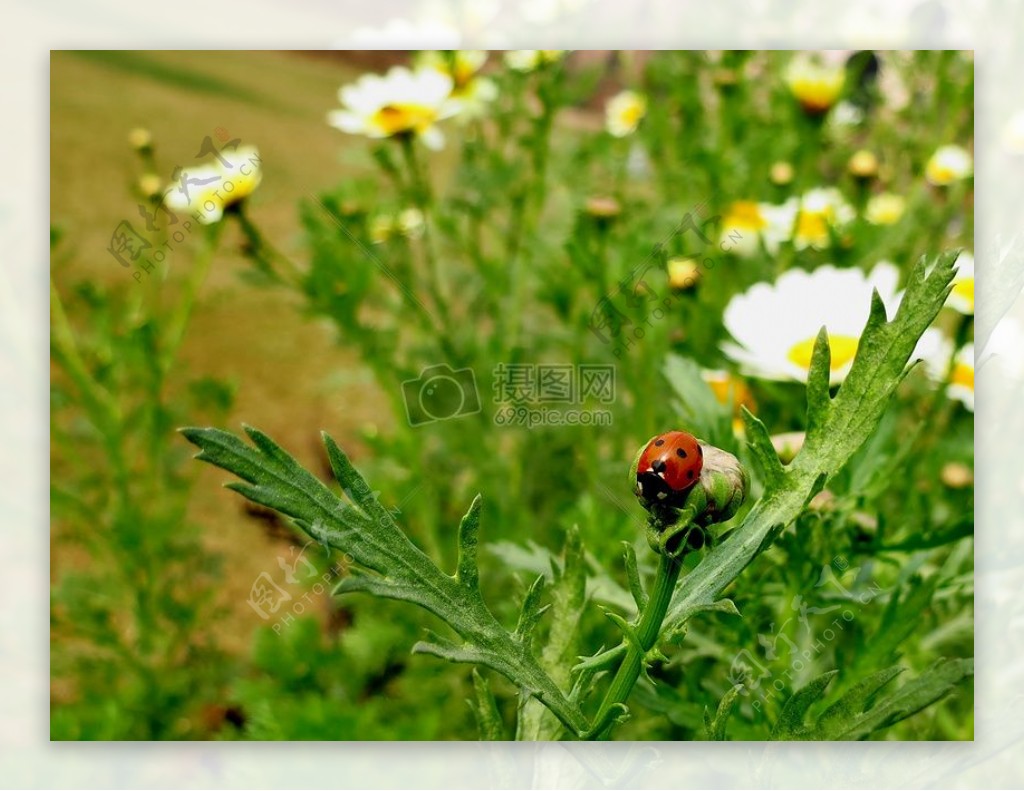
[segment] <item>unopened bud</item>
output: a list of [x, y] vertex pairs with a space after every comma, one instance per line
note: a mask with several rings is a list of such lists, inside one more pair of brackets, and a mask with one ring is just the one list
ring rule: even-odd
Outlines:
[[584, 209], [587, 215], [599, 220], [611, 220], [618, 216], [621, 212], [621, 207], [619, 203], [615, 198], [607, 196], [595, 196], [587, 199], [585, 203]]
[[698, 282], [700, 275], [700, 267], [695, 259], [677, 257], [669, 260], [666, 265], [670, 287], [674, 290], [681, 291], [693, 288]]
[[129, 143], [136, 151], [145, 152], [152, 148], [152, 133], [146, 128], [139, 127], [131, 130], [128, 136]]
[[146, 173], [139, 178], [137, 184], [140, 193], [147, 199], [153, 199], [160, 195], [163, 189], [163, 184], [161, 179], [158, 175], [151, 173]]
[[851, 175], [859, 179], [867, 179], [872, 178], [877, 175], [879, 167], [878, 159], [874, 153], [866, 149], [862, 149], [855, 152], [848, 162], [848, 170]]
[[711, 525], [726, 521], [736, 513], [747, 495], [748, 480], [745, 470], [735, 456], [698, 440], [686, 432], [671, 431], [652, 438], [637, 454], [630, 471], [630, 482], [640, 503], [649, 513], [647, 536], [649, 544], [655, 552], [680, 557], [690, 551], [699, 550], [715, 538], [709, 529]]
[[778, 186], [785, 186], [791, 183], [794, 177], [794, 171], [793, 167], [789, 162], [783, 161], [778, 161], [773, 164], [770, 171], [770, 179], [772, 183]]

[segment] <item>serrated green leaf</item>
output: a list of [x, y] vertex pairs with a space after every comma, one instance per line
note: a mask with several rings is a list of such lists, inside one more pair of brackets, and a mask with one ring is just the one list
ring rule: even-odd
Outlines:
[[477, 590], [479, 586], [479, 575], [477, 561], [477, 554], [480, 514], [482, 503], [482, 497], [478, 494], [474, 499], [469, 509], [460, 522], [458, 537], [459, 546], [456, 577], [460, 582], [473, 590]]
[[785, 475], [785, 471], [771, 441], [768, 431], [763, 422], [751, 413], [746, 407], [742, 407], [741, 413], [746, 429], [747, 442], [752, 454], [760, 469], [762, 479], [767, 490], [777, 489], [781, 486]]
[[625, 549], [625, 565], [630, 592], [636, 604], [638, 612], [642, 612], [647, 605], [648, 599], [648, 595], [644, 589], [640, 577], [635, 550], [632, 544], [628, 542], [623, 542]]
[[704, 713], [705, 735], [708, 740], [717, 741], [726, 741], [726, 726], [737, 701], [740, 693], [744, 688], [742, 684], [736, 684], [725, 694], [720, 702], [714, 717], [711, 716], [710, 712], [706, 707]]
[[[677, 633], [699, 605], [713, 603], [721, 593], [771, 541], [772, 534], [790, 524], [798, 516], [813, 493], [842, 468], [858, 448], [871, 436], [902, 378], [919, 339], [940, 311], [950, 290], [955, 252], [921, 259], [913, 269], [898, 311], [891, 321], [885, 321], [884, 315], [873, 309], [864, 331], [849, 374], [828, 407], [824, 419], [814, 421], [799, 454], [788, 467], [780, 484], [768, 488], [727, 540], [717, 545], [679, 585], [662, 628]], [[816, 348], [818, 363], [813, 396], [820, 418], [823, 401], [821, 382], [823, 351]]]
[[807, 392], [807, 422], [808, 432], [820, 432], [831, 416], [832, 404], [830, 392], [831, 362], [831, 353], [827, 329], [823, 326], [816, 337], [808, 373]]
[[775, 740], [796, 740], [802, 738], [807, 729], [804, 722], [808, 709], [821, 698], [826, 688], [837, 674], [837, 670], [831, 670], [819, 676], [794, 693], [786, 702], [772, 731], [771, 738]]
[[926, 580], [918, 576], [911, 577], [906, 585], [892, 592], [883, 614], [881, 621], [862, 651], [856, 655], [851, 669], [855, 671], [887, 665], [897, 659], [900, 645], [920, 626], [922, 615], [930, 605], [939, 580], [937, 574]]
[[[540, 659], [541, 666], [561, 688], [568, 685], [579, 632], [579, 618], [586, 601], [587, 568], [579, 526], [575, 525], [567, 532], [560, 565], [552, 556], [550, 590], [552, 602], [550, 609], [550, 627]], [[554, 717], [535, 701], [530, 700], [521, 707], [516, 736], [521, 740], [555, 740], [562, 734], [562, 727]]]
[[859, 740], [901, 721], [926, 708], [952, 692], [962, 681], [973, 676], [973, 659], [941, 659], [927, 671], [889, 695], [882, 697], [877, 696], [868, 710], [860, 712], [856, 709], [875, 693], [867, 691], [874, 685], [876, 692], [885, 682], [886, 675], [892, 673], [892, 668], [872, 675], [866, 680], [864, 688], [855, 687], [839, 702], [825, 712], [815, 725], [807, 730], [805, 738], [817, 740]]
[[819, 732], [825, 732], [835, 729], [842, 728], [844, 723], [851, 722], [864, 713], [870, 698], [891, 681], [904, 670], [898, 666], [894, 666], [874, 673], [857, 683], [835, 703], [827, 708], [817, 720], [816, 727]]
[[542, 575], [536, 578], [524, 597], [518, 622], [514, 632], [514, 637], [525, 645], [529, 645], [535, 628], [539, 619], [548, 606], [541, 607], [540, 603], [546, 583], [546, 577]]
[[[475, 542], [480, 506], [475, 500], [460, 530], [460, 574], [445, 575], [403, 532], [338, 446], [326, 436], [325, 443], [334, 473], [356, 507], [347, 504], [261, 431], [245, 428], [256, 447], [249, 446], [230, 433], [212, 428], [182, 428], [183, 435], [201, 450], [196, 457], [239, 476], [245, 483], [233, 483], [228, 486], [257, 502], [289, 516], [315, 540], [345, 552], [362, 570], [340, 582], [339, 592], [360, 591], [417, 604], [447, 623], [464, 642], [458, 643], [439, 638], [415, 645], [413, 651], [433, 654], [451, 661], [485, 665], [506, 676], [527, 694], [538, 697], [574, 735], [585, 731], [586, 722], [578, 708], [569, 701], [520, 639], [531, 625], [522, 621], [523, 632], [513, 636], [496, 621], [481, 597], [469, 565], [475, 570]], [[540, 617], [536, 607], [530, 618]]]
[[504, 725], [497, 704], [486, 678], [485, 680], [475, 667], [472, 672], [475, 700], [470, 702], [480, 735], [481, 740], [492, 741], [503, 741], [507, 739]]

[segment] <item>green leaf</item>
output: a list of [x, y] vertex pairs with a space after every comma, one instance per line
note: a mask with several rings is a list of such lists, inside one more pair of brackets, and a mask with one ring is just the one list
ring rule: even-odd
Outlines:
[[[552, 601], [550, 609], [550, 626], [540, 661], [541, 665], [556, 683], [563, 687], [568, 685], [579, 633], [580, 614], [585, 606], [587, 577], [586, 560], [579, 528], [575, 525], [567, 532], [561, 563], [551, 559], [552, 580], [549, 586]], [[563, 733], [559, 722], [535, 701], [524, 702], [519, 718], [517, 738], [521, 740], [555, 740]]]
[[663, 371], [666, 378], [678, 397], [681, 418], [690, 432], [725, 450], [734, 450], [736, 442], [731, 423], [732, 408], [719, 402], [709, 384], [703, 379], [700, 366], [693, 360], [670, 353], [666, 359]]
[[527, 592], [522, 605], [518, 623], [514, 632], [514, 638], [525, 645], [530, 646], [533, 633], [542, 614], [547, 610], [549, 605], [541, 607], [540, 603], [547, 579], [542, 575], [537, 577]]
[[[486, 545], [486, 551], [498, 558], [510, 569], [546, 575], [553, 582], [552, 567], [559, 562], [552, 552], [532, 541], [521, 544], [508, 541], [498, 541]], [[608, 573], [601, 569], [593, 555], [585, 552], [586, 586], [586, 598], [598, 602], [611, 605], [630, 615], [636, 614], [635, 604], [629, 592], [615, 581]]]
[[878, 691], [888, 684], [902, 671], [896, 666], [873, 674], [857, 684], [818, 718], [814, 724], [802, 730], [802, 738], [813, 740], [859, 740], [901, 721], [926, 708], [952, 692], [961, 682], [973, 676], [973, 659], [940, 659], [927, 671], [888, 695], [882, 697]]
[[918, 576], [912, 577], [906, 585], [893, 592], [882, 616], [881, 622], [865, 645], [863, 650], [856, 655], [851, 669], [873, 668], [887, 665], [897, 659], [899, 646], [920, 626], [922, 615], [930, 605], [939, 580], [938, 574], [926, 580]]
[[475, 697], [475, 701], [468, 701], [474, 714], [481, 740], [492, 741], [503, 741], [507, 739], [504, 725], [497, 704], [486, 678], [485, 680], [475, 667], [472, 674]]
[[247, 445], [231, 433], [211, 428], [185, 428], [181, 433], [201, 450], [196, 457], [235, 474], [244, 481], [227, 484], [251, 500], [292, 517], [298, 526], [319, 542], [347, 553], [360, 569], [339, 583], [338, 593], [359, 591], [416, 604], [440, 618], [460, 637], [461, 643], [436, 636], [413, 647], [414, 652], [429, 653], [454, 662], [468, 662], [486, 666], [505, 676], [528, 695], [537, 697], [573, 734], [583, 733], [587, 725], [578, 707], [571, 703], [530, 652], [526, 638], [539, 615], [539, 585], [523, 611], [531, 614], [520, 622], [520, 630], [514, 635], [501, 626], [484, 603], [477, 585], [475, 557], [481, 504], [477, 497], [461, 524], [458, 569], [455, 575], [445, 574], [411, 542], [338, 446], [326, 434], [324, 439], [333, 472], [352, 503], [346, 503], [261, 431], [245, 428], [255, 447]]
[[825, 710], [817, 720], [816, 727], [819, 731], [828, 732], [835, 729], [841, 729], [844, 724], [853, 720], [864, 712], [867, 707], [870, 698], [902, 672], [902, 668], [898, 666], [893, 666], [874, 673], [857, 683], [835, 703]]
[[765, 488], [769, 490], [777, 488], [783, 483], [785, 470], [771, 441], [769, 433], [763, 422], [751, 413], [746, 407], [742, 407], [742, 415], [745, 426], [748, 445], [755, 460], [758, 464]]
[[636, 604], [638, 612], [642, 612], [647, 605], [649, 597], [643, 587], [639, 572], [635, 550], [632, 544], [628, 542], [623, 542], [625, 549], [625, 565], [630, 592]]
[[726, 741], [726, 726], [740, 694], [744, 687], [743, 684], [736, 684], [725, 694], [720, 702], [714, 717], [712, 718], [709, 710], [705, 708], [704, 715], [704, 722], [707, 740], [720, 741]]
[[787, 701], [772, 731], [771, 738], [775, 740], [793, 740], [800, 739], [805, 731], [804, 720], [808, 709], [821, 698], [826, 688], [837, 674], [837, 670], [831, 670], [814, 679], [791, 696]]
[[477, 552], [480, 512], [482, 505], [482, 497], [478, 494], [474, 499], [467, 514], [461, 520], [458, 534], [459, 546], [459, 552], [457, 564], [457, 579], [469, 588], [477, 590], [479, 586], [479, 581], [477, 561]]
[[875, 298], [852, 368], [834, 398], [827, 397], [828, 353], [819, 335], [813, 355], [808, 390], [809, 425], [803, 448], [781, 475], [769, 474], [770, 484], [739, 526], [704, 558], [677, 588], [663, 628], [678, 633], [699, 606], [713, 604], [724, 589], [739, 576], [749, 563], [769, 546], [777, 532], [795, 520], [813, 494], [837, 473], [873, 432], [903, 377], [918, 340], [943, 307], [954, 272], [955, 252], [921, 259], [914, 267], [898, 311], [891, 321], [886, 321], [884, 309]]

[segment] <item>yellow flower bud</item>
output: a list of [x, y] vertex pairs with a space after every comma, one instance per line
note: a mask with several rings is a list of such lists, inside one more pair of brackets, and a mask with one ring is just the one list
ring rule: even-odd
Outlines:
[[700, 269], [696, 260], [691, 258], [682, 258], [678, 257], [670, 259], [667, 263], [668, 280], [671, 288], [678, 291], [687, 290], [696, 286], [700, 277]]
[[140, 152], [146, 151], [152, 148], [152, 133], [146, 128], [139, 127], [131, 130], [128, 136], [128, 140], [131, 146], [136, 150]]
[[621, 207], [619, 203], [615, 198], [607, 196], [593, 196], [586, 200], [584, 208], [586, 214], [597, 219], [612, 219], [618, 216], [621, 212]]
[[879, 163], [875, 154], [869, 150], [863, 149], [856, 152], [850, 159], [848, 163], [848, 170], [850, 174], [856, 178], [863, 179], [872, 178], [878, 174]]
[[785, 186], [791, 183], [794, 177], [794, 171], [793, 167], [789, 162], [783, 161], [777, 161], [772, 166], [770, 172], [770, 179], [772, 183], [778, 186]]

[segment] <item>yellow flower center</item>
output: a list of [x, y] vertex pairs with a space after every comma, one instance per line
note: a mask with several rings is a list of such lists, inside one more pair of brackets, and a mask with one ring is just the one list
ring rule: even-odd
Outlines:
[[426, 106], [413, 104], [389, 104], [380, 108], [373, 116], [373, 123], [389, 136], [409, 131], [422, 131], [431, 125], [437, 117], [434, 109]]
[[814, 212], [801, 210], [797, 218], [796, 237], [803, 240], [827, 242], [829, 238], [828, 231], [828, 215], [824, 212]]
[[936, 184], [945, 185], [952, 183], [958, 177], [952, 168], [947, 165], [936, 163], [930, 163], [928, 169], [928, 174], [931, 181]]
[[960, 299], [971, 313], [974, 313], [975, 293], [975, 289], [974, 278], [966, 278], [962, 280], [954, 281], [951, 293]]
[[961, 362], [957, 362], [954, 367], [951, 378], [951, 384], [967, 388], [973, 392], [974, 390], [974, 369], [972, 365]]
[[835, 102], [842, 90], [844, 82], [842, 71], [834, 74], [823, 73], [800, 76], [794, 79], [791, 84], [791, 90], [806, 111], [819, 113], [829, 109]]
[[637, 102], [632, 102], [620, 110], [620, 122], [625, 126], [634, 127], [638, 125], [643, 115], [643, 108], [641, 104]]
[[468, 85], [473, 78], [477, 70], [472, 62], [467, 59], [456, 58], [453, 71], [451, 75], [457, 88], [462, 88]]
[[753, 201], [737, 201], [731, 204], [724, 222], [726, 227], [758, 231], [766, 227], [767, 223], [757, 203]]
[[[829, 334], [828, 336], [831, 353], [830, 370], [835, 372], [841, 369], [851, 361], [856, 354], [859, 342], [859, 338], [851, 336]], [[816, 340], [816, 336], [793, 345], [787, 354], [787, 358], [796, 365], [805, 370], [809, 370], [814, 347]]]

